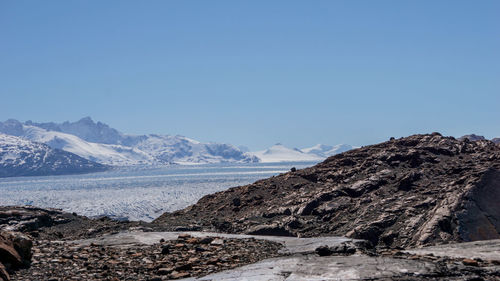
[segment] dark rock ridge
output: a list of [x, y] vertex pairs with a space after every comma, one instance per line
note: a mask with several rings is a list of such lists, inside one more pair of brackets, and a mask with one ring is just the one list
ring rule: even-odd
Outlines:
[[382, 247], [412, 247], [433, 244], [500, 238], [500, 147], [489, 140], [470, 141], [467, 137], [461, 140], [435, 133], [423, 135], [415, 135], [353, 150], [334, 156], [312, 167], [283, 174], [247, 185], [203, 197], [195, 204], [183, 210], [163, 214], [154, 223], [180, 228], [200, 228], [224, 232], [275, 235], [306, 236], [336, 235], [364, 239]]
[[65, 212], [58, 209], [48, 208], [44, 209], [32, 206], [0, 206], [0, 231], [20, 232], [38, 239], [59, 240], [71, 240], [94, 237], [105, 234], [131, 229], [154, 230], [159, 231], [164, 230], [159, 226], [140, 221], [121, 221], [113, 220], [107, 217], [94, 218], [90, 218], [72, 213]]

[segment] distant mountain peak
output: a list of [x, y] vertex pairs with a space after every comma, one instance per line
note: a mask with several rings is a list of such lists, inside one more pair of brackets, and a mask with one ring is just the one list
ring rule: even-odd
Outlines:
[[459, 138], [459, 140], [462, 140], [467, 139], [471, 141], [485, 140], [487, 139], [483, 136], [478, 135], [474, 134], [467, 134], [469, 135], [465, 135]]
[[89, 116], [87, 116], [82, 118], [78, 121], [76, 122], [81, 123], [95, 124], [95, 123], [91, 117]]

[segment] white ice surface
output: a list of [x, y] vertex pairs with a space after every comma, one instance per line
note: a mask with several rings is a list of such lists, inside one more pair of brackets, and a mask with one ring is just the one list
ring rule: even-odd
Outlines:
[[88, 216], [96, 216], [105, 215], [117, 218], [127, 218], [131, 220], [141, 220], [150, 221], [167, 211], [172, 211], [183, 208], [198, 201], [202, 196], [236, 186], [243, 185], [287, 171], [294, 166], [298, 168], [312, 165], [312, 163], [285, 163], [281, 164], [212, 165], [165, 167], [158, 168], [150, 167], [125, 168], [99, 173], [82, 175], [8, 178], [0, 179], [0, 205], [33, 205], [41, 207], [51, 207]]

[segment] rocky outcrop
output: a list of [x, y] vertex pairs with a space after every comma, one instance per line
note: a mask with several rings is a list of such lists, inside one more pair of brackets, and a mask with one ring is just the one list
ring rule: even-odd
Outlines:
[[496, 203], [500, 197], [500, 147], [489, 140], [470, 141], [467, 137], [460, 140], [434, 133], [425, 135], [415, 135], [353, 150], [329, 158], [316, 166], [283, 174], [247, 185], [203, 197], [198, 203], [183, 210], [163, 215], [154, 222], [171, 227], [200, 228], [233, 233], [275, 233], [307, 237], [329, 235], [347, 236], [367, 240], [376, 245], [390, 247], [411, 247], [455, 241], [455, 242], [500, 238], [500, 209]]
[[5, 281], [10, 280], [9, 272], [25, 267], [29, 266], [30, 260], [32, 255], [31, 251], [32, 243], [28, 238], [20, 233], [0, 231], [0, 279]]
[[139, 221], [135, 222], [113, 220], [107, 217], [90, 218], [72, 213], [68, 213], [58, 209], [53, 209], [49, 208], [45, 209], [31, 206], [0, 206], [0, 231], [20, 232], [37, 239], [62, 240], [70, 240], [94, 237], [99, 235], [131, 229], [142, 229], [146, 231], [159, 230], [164, 230], [161, 226]]

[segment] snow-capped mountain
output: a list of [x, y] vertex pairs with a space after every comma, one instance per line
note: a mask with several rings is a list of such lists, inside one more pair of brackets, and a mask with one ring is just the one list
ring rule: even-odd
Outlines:
[[332, 146], [319, 144], [309, 148], [300, 149], [296, 148], [289, 148], [285, 146], [279, 143], [265, 150], [254, 152], [249, 153], [259, 158], [263, 162], [286, 162], [309, 161], [314, 162], [323, 160], [330, 156], [344, 152], [356, 148], [350, 145], [342, 144]]
[[216, 143], [203, 143], [181, 136], [162, 136], [153, 134], [148, 136], [143, 140], [134, 146], [142, 151], [146, 151], [160, 161], [165, 162], [172, 162], [180, 164], [207, 163], [219, 163], [232, 162], [247, 163], [260, 161], [255, 157], [243, 152], [233, 145]]
[[113, 145], [88, 142], [74, 135], [64, 133], [57, 131], [51, 131], [35, 126], [23, 124], [16, 120], [11, 119], [4, 122], [0, 122], [0, 132], [20, 137], [36, 142], [47, 144], [52, 148], [59, 149], [70, 152], [89, 160], [103, 164], [121, 166], [127, 165], [152, 164], [156, 163], [154, 157], [144, 152], [134, 148], [118, 145]]
[[333, 146], [326, 145], [320, 144], [318, 144], [314, 146], [309, 148], [304, 148], [300, 150], [305, 153], [317, 155], [318, 156], [324, 158], [350, 150], [354, 148], [353, 146], [345, 144], [341, 144]]
[[191, 164], [233, 162], [245, 163], [260, 161], [254, 156], [243, 152], [236, 147], [229, 144], [209, 143], [202, 143], [182, 136], [140, 135], [126, 135], [100, 122], [95, 123], [91, 118], [87, 117], [75, 122], [65, 122], [61, 124], [53, 123], [36, 123], [29, 121], [24, 124], [16, 120], [12, 119], [0, 123], [0, 132], [47, 144], [53, 148], [57, 148], [74, 153], [84, 158], [104, 164], [120, 166], [131, 165], [144, 165], [176, 163], [181, 164]]
[[50, 148], [48, 145], [34, 142], [21, 138], [10, 135], [0, 134], [0, 177], [21, 176], [48, 175], [56, 175], [102, 171], [108, 168], [106, 166], [90, 161], [72, 153], [57, 149]]
[[53, 148], [64, 150], [78, 155], [86, 159], [107, 165], [119, 166], [169, 164], [239, 163], [263, 162], [308, 161], [320, 161], [330, 156], [354, 148], [349, 145], [339, 145], [335, 146], [319, 145], [303, 149], [291, 149], [279, 144], [262, 151], [248, 152], [247, 148], [234, 146], [230, 144], [214, 143], [203, 143], [183, 136], [161, 135], [152, 134], [146, 135], [131, 135], [125, 134], [100, 122], [94, 122], [89, 116], [75, 122], [51, 123], [37, 123], [30, 121], [23, 123], [13, 119], [0, 123], [0, 133], [21, 137], [28, 140], [44, 143]]
[[46, 123], [35, 123], [31, 121], [27, 121], [24, 125], [30, 125], [45, 129], [48, 131], [62, 132], [76, 136], [86, 141], [95, 143], [120, 145], [127, 146], [133, 146], [147, 137], [145, 136], [137, 136], [124, 134], [115, 129], [108, 126], [108, 125], [101, 122], [94, 122], [90, 117], [86, 117], [74, 122], [65, 121], [61, 124], [52, 122]]
[[267, 149], [262, 151], [252, 152], [253, 155], [259, 158], [262, 162], [266, 163], [277, 162], [283, 162], [306, 161], [320, 161], [324, 158], [317, 155], [306, 153], [296, 148], [292, 149], [285, 146], [279, 143]]

